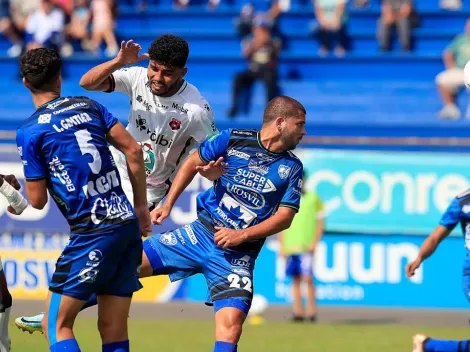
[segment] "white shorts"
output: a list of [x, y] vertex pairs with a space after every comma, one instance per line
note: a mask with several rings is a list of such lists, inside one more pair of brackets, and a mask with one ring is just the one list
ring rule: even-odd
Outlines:
[[465, 85], [464, 80], [464, 70], [459, 68], [446, 69], [448, 70], [443, 71], [437, 75], [435, 81], [437, 85], [445, 87], [450, 90], [454, 95]]

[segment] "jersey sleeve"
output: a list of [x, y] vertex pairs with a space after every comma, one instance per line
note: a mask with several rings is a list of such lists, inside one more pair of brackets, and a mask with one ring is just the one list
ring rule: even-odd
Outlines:
[[118, 120], [114, 115], [110, 113], [106, 107], [99, 103], [95, 101], [94, 101], [99, 113], [103, 120], [105, 129], [105, 130], [106, 135], [112, 127], [118, 122]]
[[458, 224], [462, 217], [463, 213], [458, 199], [456, 197], [450, 204], [445, 212], [442, 216], [438, 224], [450, 230], [454, 229], [457, 224]]
[[24, 170], [24, 174], [27, 181], [33, 181], [42, 179], [46, 178], [48, 174], [45, 163], [42, 157], [43, 154], [37, 137], [21, 128], [17, 130], [17, 136], [16, 138], [18, 151], [20, 155], [23, 164]]
[[118, 91], [116, 92], [121, 92], [126, 94], [130, 97], [132, 97], [133, 86], [135, 82], [139, 79], [141, 75], [142, 67], [133, 67], [127, 68], [128, 67], [117, 70], [110, 75], [111, 86], [109, 92]]
[[193, 131], [192, 136], [199, 144], [203, 142], [214, 135], [218, 133], [213, 117], [213, 113], [211, 108], [207, 102], [204, 102], [203, 107], [198, 106], [193, 115]]
[[[303, 168], [302, 164], [300, 163], [294, 167], [290, 172], [289, 176], [289, 181], [287, 189], [282, 198], [280, 203], [280, 207], [288, 207], [294, 209], [298, 211], [300, 207], [300, 200], [302, 188]], [[279, 166], [283, 168], [283, 165]]]
[[218, 134], [217, 134], [200, 144], [199, 149], [199, 155], [201, 160], [205, 162], [209, 162], [213, 160], [217, 160], [220, 157], [224, 155], [227, 149], [228, 143], [230, 138], [231, 130], [224, 130]]

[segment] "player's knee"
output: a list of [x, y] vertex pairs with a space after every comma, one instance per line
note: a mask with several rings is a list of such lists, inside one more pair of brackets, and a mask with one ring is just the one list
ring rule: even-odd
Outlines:
[[312, 277], [308, 275], [304, 275], [302, 278], [303, 282], [305, 282], [307, 284], [313, 284], [313, 279]]
[[237, 344], [241, 336], [242, 332], [242, 323], [234, 322], [231, 323], [223, 324], [217, 326], [217, 340], [219, 341], [223, 341], [232, 343]]
[[101, 338], [104, 343], [110, 343], [118, 341], [122, 341], [127, 339], [127, 321], [121, 322], [112, 320], [102, 316], [98, 316], [98, 328]]

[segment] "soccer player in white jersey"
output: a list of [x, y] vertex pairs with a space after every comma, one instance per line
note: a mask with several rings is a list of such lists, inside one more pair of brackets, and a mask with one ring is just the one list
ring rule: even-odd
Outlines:
[[[90, 70], [81, 78], [80, 85], [87, 90], [124, 93], [129, 96], [131, 104], [127, 128], [131, 135], [142, 145], [147, 175], [147, 184], [149, 207], [156, 207], [168, 190], [177, 167], [197, 144], [202, 142], [217, 132], [213, 119], [212, 111], [208, 103], [202, 96], [196, 87], [187, 82], [184, 78], [188, 70], [185, 66], [189, 53], [188, 43], [182, 38], [172, 35], [162, 35], [152, 43], [147, 53], [139, 56], [141, 46], [131, 41], [121, 43], [121, 49], [117, 57]], [[114, 154], [122, 179], [128, 180], [126, 164], [123, 157], [115, 149]], [[127, 67], [147, 58], [151, 59], [147, 68], [137, 66]], [[131, 192], [130, 182], [125, 182], [129, 185], [124, 191]]]
[[[116, 58], [95, 67], [83, 75], [79, 84], [88, 91], [120, 92], [129, 96], [131, 104], [127, 129], [135, 140], [141, 144], [144, 154], [144, 159], [147, 176], [147, 198], [150, 210], [156, 207], [167, 193], [177, 169], [198, 143], [201, 143], [218, 132], [214, 123], [212, 110], [197, 88], [184, 79], [188, 70], [185, 66], [189, 55], [189, 45], [183, 38], [173, 35], [162, 35], [152, 43], [147, 53], [139, 55], [142, 47], [131, 40], [121, 43], [121, 48]], [[133, 199], [131, 185], [124, 156], [119, 152], [111, 147], [122, 181], [122, 186], [128, 198]], [[41, 331], [41, 322], [43, 314], [31, 317], [18, 317], [14, 323], [21, 329], [28, 332]], [[198, 169], [202, 176], [211, 179], [218, 177], [219, 173], [215, 172], [216, 177], [210, 178], [214, 173], [214, 168], [223, 167], [222, 160], [218, 160]], [[135, 64], [149, 58], [148, 68], [138, 66], [124, 67]], [[96, 297], [92, 296], [83, 309], [96, 304]]]
[[[0, 259], [0, 352], [10, 352], [10, 340], [8, 330], [9, 317], [12, 304], [12, 297], [8, 289], [5, 275], [3, 269], [1, 258]], [[5, 175], [0, 175], [0, 194], [3, 194], [9, 203], [8, 211], [13, 214], [19, 215], [27, 208], [28, 203], [18, 190], [21, 187], [14, 175], [3, 176]]]

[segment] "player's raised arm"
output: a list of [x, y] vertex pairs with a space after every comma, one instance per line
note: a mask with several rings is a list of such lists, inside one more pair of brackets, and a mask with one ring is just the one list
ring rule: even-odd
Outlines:
[[143, 54], [139, 56], [139, 53], [142, 48], [139, 44], [135, 43], [130, 39], [126, 44], [125, 40], [121, 42], [121, 48], [116, 58], [99, 65], [93, 68], [83, 75], [80, 81], [80, 86], [89, 91], [113, 91], [113, 83], [110, 75], [115, 71], [127, 65], [131, 65], [148, 58], [148, 54]]

